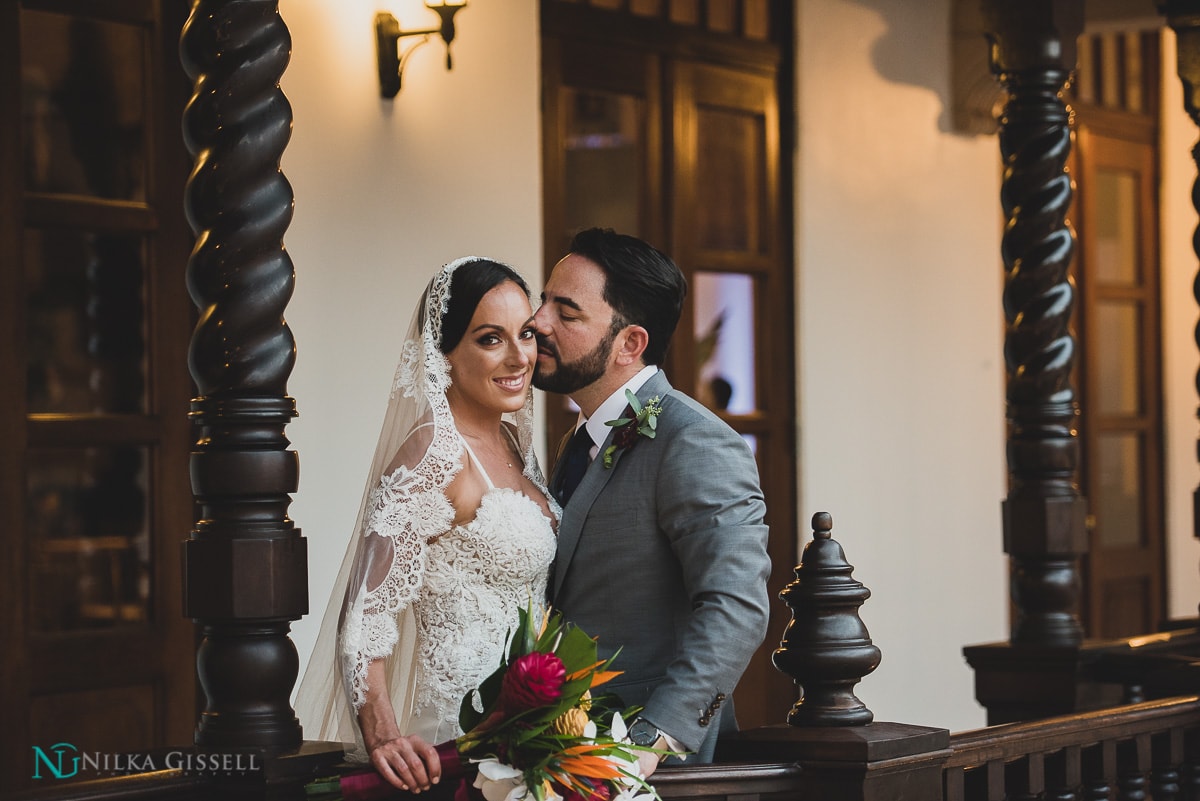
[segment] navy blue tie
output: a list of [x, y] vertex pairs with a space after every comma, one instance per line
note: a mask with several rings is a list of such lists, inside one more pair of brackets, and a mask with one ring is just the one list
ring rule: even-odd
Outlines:
[[587, 431], [586, 426], [580, 426], [568, 444], [562, 457], [563, 465], [559, 473], [559, 486], [555, 496], [564, 507], [580, 482], [590, 463], [590, 450], [593, 445], [593, 441]]

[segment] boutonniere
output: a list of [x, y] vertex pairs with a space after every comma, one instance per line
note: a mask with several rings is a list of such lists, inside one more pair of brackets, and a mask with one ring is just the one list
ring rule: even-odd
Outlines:
[[616, 428], [612, 442], [603, 454], [603, 464], [606, 470], [612, 468], [614, 456], [617, 451], [632, 447], [636, 443], [638, 435], [654, 440], [656, 433], [657, 418], [661, 412], [661, 396], [655, 396], [642, 405], [633, 392], [627, 389], [625, 393], [628, 403], [623, 417], [608, 421], [604, 424]]

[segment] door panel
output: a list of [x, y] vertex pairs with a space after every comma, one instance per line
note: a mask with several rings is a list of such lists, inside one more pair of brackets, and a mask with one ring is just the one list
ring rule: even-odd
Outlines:
[[[581, 5], [546, 0], [542, 3], [545, 246], [547, 274], [577, 229], [598, 225], [637, 235], [669, 252], [689, 280], [689, 294], [664, 367], [674, 385], [717, 411], [751, 446], [757, 458], [767, 501], [773, 571], [769, 587], [772, 599], [791, 580], [796, 562], [793, 335], [790, 256], [782, 218], [778, 48], [766, 41], [764, 3], [726, 4], [706, 4], [693, 15], [674, 16], [681, 4], [659, 7], [661, 19], [646, 21], [659, 11], [602, 14]], [[737, 715], [742, 727], [781, 722], [779, 699], [796, 695], [791, 679], [774, 668], [769, 660], [791, 615], [785, 605], [775, 602], [769, 632], [736, 691]], [[548, 449], [551, 454], [577, 413], [566, 403], [553, 404], [548, 415]]]
[[0, 785], [10, 790], [47, 784], [31, 777], [34, 748], [69, 742], [80, 751], [104, 753], [189, 744], [196, 715], [194, 626], [182, 617], [179, 545], [193, 521], [187, 467], [191, 431], [186, 414], [192, 390], [185, 357], [194, 317], [182, 273], [192, 241], [183, 216], [182, 191], [190, 167], [178, 124], [190, 89], [177, 59], [178, 40], [186, 5], [148, 0], [21, 0], [0, 10], [0, 106], [21, 124], [16, 135], [0, 136], [0, 315], [12, 331], [10, 352], [0, 359], [0, 427], [6, 442], [0, 479], [0, 543], [15, 567], [0, 584], [0, 639], [7, 649], [0, 672], [0, 706], [6, 713], [5, 749], [0, 754]]
[[1087, 605], [1085, 621], [1089, 637], [1122, 637], [1156, 629], [1164, 613], [1162, 460], [1161, 383], [1159, 352], [1157, 221], [1154, 196], [1156, 181], [1152, 124], [1107, 126], [1105, 114], [1083, 110], [1079, 117], [1079, 220], [1080, 256], [1076, 274], [1083, 300], [1080, 317], [1083, 372], [1083, 457], [1082, 484], [1090, 505], [1089, 526], [1090, 544], [1085, 567]]
[[[544, 236], [547, 275], [557, 259], [564, 254], [575, 231], [596, 225], [634, 233], [652, 242], [661, 237], [661, 217], [655, 201], [660, 195], [661, 146], [659, 72], [657, 60], [630, 48], [593, 42], [571, 42], [547, 37], [543, 41], [543, 118], [545, 203]], [[573, 427], [578, 411], [568, 399], [556, 397], [547, 403], [547, 450], [552, 455], [563, 435]]]

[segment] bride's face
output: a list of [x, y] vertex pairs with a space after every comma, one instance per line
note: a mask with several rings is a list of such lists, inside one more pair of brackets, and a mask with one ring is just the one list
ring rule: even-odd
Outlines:
[[490, 412], [509, 412], [519, 410], [525, 402], [536, 356], [536, 344], [530, 303], [524, 292], [513, 281], [506, 281], [486, 292], [475, 310], [462, 338], [447, 356], [450, 365], [452, 382], [448, 395], [452, 405]]

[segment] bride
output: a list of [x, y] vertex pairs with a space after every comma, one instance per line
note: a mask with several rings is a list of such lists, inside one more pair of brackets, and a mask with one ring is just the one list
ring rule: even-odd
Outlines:
[[537, 355], [528, 288], [518, 272], [495, 261], [470, 256], [447, 265], [430, 281], [408, 332], [355, 529], [295, 705], [310, 738], [356, 742], [348, 758], [371, 762], [383, 777], [400, 789], [423, 790], [436, 783], [442, 771], [433, 745], [462, 733], [457, 723], [460, 701], [500, 664], [507, 631], [517, 623], [519, 609], [543, 600], [549, 567], [555, 552], [555, 527], [561, 511], [548, 494], [533, 450], [531, 373]]

